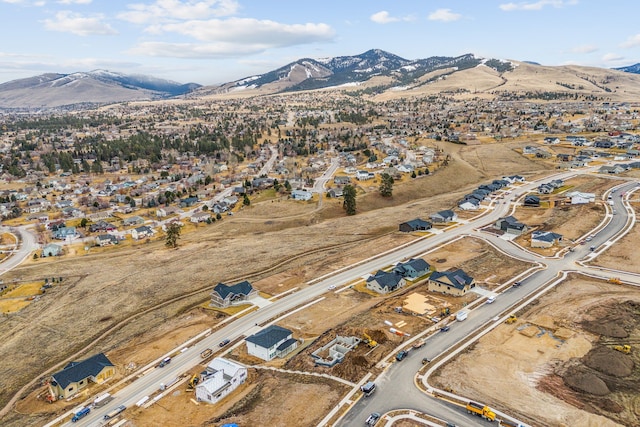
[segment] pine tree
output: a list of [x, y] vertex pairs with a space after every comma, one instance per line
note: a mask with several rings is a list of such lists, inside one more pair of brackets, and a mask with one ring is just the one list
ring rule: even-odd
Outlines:
[[381, 173], [381, 183], [379, 188], [380, 194], [384, 197], [390, 197], [392, 196], [394, 180], [392, 176], [391, 175], [387, 173], [383, 173], [382, 175]]
[[356, 215], [356, 190], [353, 186], [349, 185], [345, 185], [343, 189], [343, 199], [344, 197], [343, 207], [348, 215]]

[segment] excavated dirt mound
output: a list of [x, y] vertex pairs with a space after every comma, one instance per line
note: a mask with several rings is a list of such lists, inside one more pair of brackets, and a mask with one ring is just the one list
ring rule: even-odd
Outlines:
[[632, 374], [634, 367], [634, 362], [629, 356], [608, 347], [596, 347], [591, 350], [584, 356], [582, 360], [585, 365], [605, 374], [617, 377], [625, 377]]
[[605, 382], [595, 374], [586, 370], [584, 367], [576, 366], [574, 367], [570, 367], [563, 378], [564, 381], [567, 386], [577, 391], [599, 396], [609, 395], [610, 391]]
[[380, 344], [382, 344], [388, 341], [388, 338], [384, 330], [376, 329], [374, 330], [370, 330], [367, 332], [370, 337], [374, 340]]
[[590, 321], [586, 321], [583, 323], [583, 327], [590, 332], [599, 335], [615, 338], [627, 338], [629, 334], [622, 326], [615, 322], [611, 321], [607, 322]]
[[615, 338], [627, 338], [630, 331], [637, 327], [640, 313], [640, 303], [629, 300], [621, 303], [614, 302], [608, 303], [603, 302], [597, 306], [589, 308], [589, 313], [593, 320], [586, 320], [582, 322], [582, 327], [589, 332], [598, 335]]

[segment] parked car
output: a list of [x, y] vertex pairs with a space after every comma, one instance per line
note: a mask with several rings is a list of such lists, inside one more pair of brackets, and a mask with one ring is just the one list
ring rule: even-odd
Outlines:
[[522, 283], [523, 282], [517, 281], [515, 283], [514, 281], [513, 287], [519, 287]]
[[407, 357], [408, 353], [408, 351], [404, 350], [402, 350], [397, 353], [396, 358], [397, 361], [400, 361]]
[[423, 365], [431, 362], [431, 360], [430, 359], [425, 357], [425, 358], [422, 359], [422, 363]]
[[450, 327], [449, 326], [445, 326], [441, 328], [440, 329], [441, 332], [446, 332], [450, 330]]
[[494, 302], [496, 298], [495, 296], [492, 296], [490, 297], [486, 300], [487, 305], [488, 304], [490, 304]]
[[328, 290], [332, 290], [336, 289], [336, 285], [330, 285], [329, 287], [328, 285]]
[[230, 339], [225, 339], [219, 343], [219, 347], [223, 347], [230, 343]]
[[365, 424], [365, 425], [370, 426], [374, 426], [380, 418], [381, 416], [379, 413], [375, 412], [371, 414], [370, 414], [368, 418], [366, 419]]

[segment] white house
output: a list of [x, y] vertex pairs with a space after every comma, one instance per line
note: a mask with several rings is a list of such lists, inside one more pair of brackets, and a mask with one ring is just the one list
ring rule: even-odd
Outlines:
[[480, 208], [479, 204], [474, 203], [470, 200], [466, 200], [462, 202], [457, 206], [462, 210], [469, 211], [477, 210]]
[[195, 393], [197, 401], [208, 402], [206, 403], [215, 404], [229, 394], [245, 381], [247, 377], [247, 370], [244, 366], [229, 360], [222, 358], [214, 358], [208, 365], [205, 372], [204, 377], [200, 383], [196, 386]]
[[586, 193], [575, 191], [568, 194], [567, 195], [571, 200], [571, 204], [581, 204], [594, 203], [596, 197], [594, 193]]
[[306, 201], [311, 200], [312, 196], [312, 193], [305, 190], [293, 190], [291, 194], [291, 198], [295, 200], [299, 200]]
[[247, 350], [249, 354], [264, 360], [269, 361], [277, 357], [282, 357], [294, 350], [298, 346], [298, 341], [292, 338], [292, 331], [276, 325], [272, 325], [246, 338]]
[[137, 240], [152, 236], [153, 234], [153, 230], [148, 226], [141, 226], [131, 230], [131, 235], [133, 239]]

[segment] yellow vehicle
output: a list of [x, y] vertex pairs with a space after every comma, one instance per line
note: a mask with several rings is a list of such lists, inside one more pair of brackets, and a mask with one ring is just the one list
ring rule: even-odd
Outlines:
[[509, 316], [509, 318], [504, 322], [507, 324], [511, 324], [517, 321], [517, 317], [513, 314]]
[[474, 414], [479, 416], [489, 421], [494, 421], [497, 415], [489, 407], [482, 404], [476, 402], [470, 401], [466, 406], [467, 412], [470, 414]]
[[622, 281], [618, 278], [611, 278], [607, 281], [610, 283], [615, 284], [622, 284]]
[[199, 378], [198, 374], [194, 374], [188, 383], [187, 390], [193, 390], [198, 383], [200, 378]]
[[624, 353], [628, 355], [631, 351], [631, 346], [629, 345], [616, 345], [612, 347], [614, 348], [613, 349]]
[[369, 334], [364, 333], [363, 334], [363, 340], [370, 348], [374, 348], [379, 344], [374, 340], [368, 335]]

